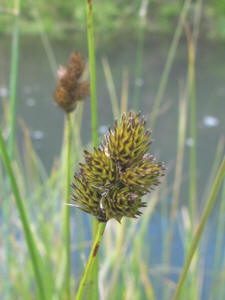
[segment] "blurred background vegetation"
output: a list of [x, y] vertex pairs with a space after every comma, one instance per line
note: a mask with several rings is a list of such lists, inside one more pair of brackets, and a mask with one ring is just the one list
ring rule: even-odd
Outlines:
[[[21, 10], [21, 25], [23, 33], [32, 34], [38, 33], [39, 27], [38, 17], [41, 18], [45, 31], [52, 35], [59, 37], [63, 37], [72, 31], [83, 31], [85, 27], [85, 8], [83, 4], [83, 0], [69, 0], [65, 1], [57, 0], [48, 1], [42, 0], [35, 1], [31, 0], [23, 0]], [[137, 26], [144, 1], [140, 0], [120, 0], [108, 1], [96, 0], [94, 4], [95, 14], [95, 26], [97, 31], [102, 33], [106, 32], [111, 34], [128, 33], [137, 30]], [[184, 1], [182, 0], [157, 0], [153, 0], [149, 2], [145, 26], [147, 31], [158, 33], [172, 33]], [[225, 38], [225, 0], [211, 0], [204, 3], [201, 31], [201, 36], [212, 39], [221, 39]], [[2, 0], [0, 6], [0, 12], [9, 12], [9, 14], [1, 14], [0, 23], [0, 34], [6, 33], [11, 31], [11, 19], [10, 12], [13, 8], [13, 1]], [[195, 0], [192, 4], [193, 8], [189, 14], [191, 19], [194, 8]]]

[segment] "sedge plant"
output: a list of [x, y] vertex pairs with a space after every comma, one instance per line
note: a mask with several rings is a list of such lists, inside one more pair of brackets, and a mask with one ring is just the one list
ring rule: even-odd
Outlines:
[[76, 51], [71, 54], [68, 63], [66, 67], [60, 67], [58, 70], [58, 84], [54, 93], [55, 100], [60, 107], [65, 111], [66, 115], [66, 160], [65, 167], [66, 165], [65, 188], [65, 196], [64, 217], [65, 236], [66, 258], [66, 270], [65, 281], [67, 298], [70, 299], [70, 272], [71, 274], [70, 268], [71, 264], [70, 253], [71, 249], [70, 232], [70, 210], [68, 205], [70, 201], [70, 193], [71, 171], [71, 120], [70, 113], [76, 109], [78, 101], [81, 101], [89, 95], [89, 81], [80, 80], [85, 68], [85, 64], [82, 55]]
[[[96, 147], [98, 146], [98, 116], [97, 109], [98, 111], [97, 104], [97, 85], [96, 78], [95, 55], [95, 42], [94, 37], [93, 14], [93, 4], [92, 0], [86, 0], [86, 13], [87, 35], [88, 44], [89, 60], [90, 83], [91, 97], [91, 114], [92, 134], [92, 138], [93, 146]], [[97, 256], [93, 268], [93, 272], [94, 272], [92, 288], [93, 288], [93, 292], [91, 292], [93, 300], [98, 300], [98, 291], [97, 287], [98, 277], [98, 261]], [[93, 230], [93, 240], [94, 240], [99, 230], [99, 226], [98, 222], [94, 219]]]
[[123, 114], [119, 125], [116, 121], [113, 130], [109, 130], [104, 140], [98, 148], [94, 148], [93, 153], [84, 150], [84, 156], [85, 162], [80, 164], [80, 168], [74, 177], [74, 182], [72, 186], [74, 191], [73, 198], [75, 202], [75, 206], [92, 215], [97, 219], [98, 225], [98, 229], [96, 233], [90, 255], [86, 265], [84, 273], [79, 286], [76, 298], [78, 300], [84, 299], [85, 288], [89, 288], [90, 279], [106, 224], [110, 219], [114, 219], [120, 222], [123, 217], [136, 218], [142, 214], [141, 209], [147, 205], [141, 198], [159, 184], [160, 177], [164, 175], [164, 164], [156, 161], [153, 156], [147, 153], [149, 147], [151, 143], [150, 139], [151, 131], [145, 129], [145, 122], [141, 115], [130, 112], [128, 115]]

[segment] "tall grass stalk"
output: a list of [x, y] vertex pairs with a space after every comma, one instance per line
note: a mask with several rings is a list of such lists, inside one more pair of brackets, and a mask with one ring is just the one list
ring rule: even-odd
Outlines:
[[135, 85], [133, 102], [133, 106], [135, 110], [139, 110], [141, 91], [142, 80], [143, 74], [143, 59], [144, 43], [145, 29], [146, 21], [146, 17], [149, 1], [150, 0], [141, 0], [141, 4], [139, 12], [139, 25], [138, 29], [137, 46], [137, 51], [136, 66], [135, 71], [136, 69], [135, 80]]
[[17, 88], [18, 74], [19, 52], [19, 27], [20, 5], [20, 0], [14, 0], [13, 26], [12, 41], [11, 61], [10, 80], [10, 127], [9, 148], [9, 153], [12, 158], [13, 155], [15, 139], [15, 126], [16, 112]]
[[225, 147], [225, 137], [221, 137], [218, 143], [215, 156], [214, 157], [213, 163], [209, 174], [210, 174], [206, 184], [206, 187], [201, 200], [201, 203], [204, 203], [204, 200], [208, 194], [209, 191], [216, 173], [218, 169], [222, 158], [224, 153]]
[[87, 6], [86, 4], [87, 12], [87, 30], [88, 40], [89, 58], [90, 78], [91, 100], [91, 105], [92, 127], [92, 136], [94, 148], [98, 146], [98, 125], [97, 104], [97, 88], [96, 77], [95, 56], [95, 44], [94, 40], [93, 19], [93, 13], [92, 0], [87, 0]]
[[110, 97], [111, 103], [114, 119], [119, 119], [120, 114], [119, 107], [119, 102], [117, 97], [116, 92], [114, 81], [112, 75], [111, 69], [108, 61], [107, 58], [103, 58], [102, 60], [103, 68], [109, 93]]
[[43, 280], [41, 273], [40, 264], [40, 260], [38, 254], [38, 250], [35, 241], [34, 235], [31, 229], [30, 222], [28, 218], [27, 212], [23, 201], [21, 197], [11, 164], [10, 162], [10, 158], [7, 152], [6, 147], [2, 134], [0, 129], [0, 151], [5, 168], [10, 180], [13, 193], [15, 198], [15, 202], [20, 215], [20, 218], [25, 236], [27, 245], [28, 247], [35, 276], [37, 287], [39, 291], [40, 299], [47, 300]]
[[32, 5], [32, 9], [34, 13], [34, 15], [38, 24], [41, 38], [42, 43], [48, 59], [49, 65], [51, 69], [54, 78], [58, 77], [57, 76], [57, 64], [54, 52], [52, 46], [50, 42], [47, 34], [44, 27], [43, 23], [38, 7], [37, 2], [33, 0], [30, 0], [30, 1]]
[[129, 74], [127, 68], [125, 68], [122, 73], [122, 82], [121, 99], [121, 114], [124, 113], [126, 113], [128, 108], [128, 98], [129, 82]]
[[[93, 9], [92, 0], [86, 0], [87, 28], [88, 45], [89, 53], [89, 59], [90, 79], [91, 101], [91, 108], [92, 130], [92, 134], [93, 146], [96, 147], [98, 146], [98, 123], [97, 100], [97, 85], [96, 78], [95, 55], [95, 44], [94, 39], [93, 16]], [[93, 290], [90, 289], [90, 293], [92, 294], [92, 299], [98, 299], [98, 259], [96, 256], [95, 263], [93, 270], [93, 277], [89, 274], [92, 278], [93, 282]], [[93, 240], [95, 240], [97, 232], [99, 231], [99, 223], [94, 219], [93, 230]]]
[[[220, 211], [219, 215], [219, 219], [217, 232], [216, 249], [215, 247], [214, 261], [213, 272], [212, 277], [214, 280], [210, 295], [213, 296], [209, 299], [213, 299], [213, 297], [216, 290], [219, 295], [217, 299], [223, 299], [225, 294], [224, 286], [223, 284], [224, 280], [225, 258], [223, 254], [223, 250], [222, 246], [224, 239], [225, 217], [224, 219], [225, 213], [225, 181], [224, 179], [223, 186], [223, 187], [221, 195], [221, 202], [219, 210]], [[219, 268], [222, 272], [216, 272]]]
[[180, 295], [181, 290], [187, 276], [188, 271], [194, 255], [201, 238], [204, 229], [207, 221], [208, 220], [215, 203], [217, 196], [223, 180], [225, 176], [225, 156], [216, 175], [213, 185], [209, 194], [209, 197], [204, 209], [199, 225], [194, 236], [194, 238], [191, 244], [187, 254], [187, 257], [184, 264], [179, 280], [174, 296], [173, 300], [178, 300]]
[[[12, 41], [11, 56], [11, 61], [9, 90], [10, 100], [9, 126], [10, 130], [9, 143], [9, 154], [12, 159], [14, 154], [15, 134], [16, 129], [15, 125], [16, 115], [17, 90], [18, 74], [19, 52], [19, 26], [20, 4], [20, 0], [14, 0], [13, 15], [12, 13], [13, 19]], [[10, 214], [11, 210], [9, 200], [4, 205], [3, 216], [5, 220], [5, 236], [9, 237], [11, 233], [10, 226]], [[6, 245], [7, 249], [6, 254], [7, 258], [6, 269], [8, 279], [10, 278], [11, 246], [10, 239], [6, 237]], [[8, 280], [7, 289], [9, 296], [10, 294], [10, 284]]]
[[[196, 126], [197, 122], [196, 110], [197, 104], [196, 96], [195, 73], [195, 66], [197, 46], [201, 17], [202, 7], [202, 0], [197, 0], [195, 8], [194, 18], [193, 25], [193, 32], [191, 32], [190, 28], [187, 23], [185, 27], [186, 31], [187, 40], [188, 56], [188, 88], [189, 92], [190, 112], [190, 137], [193, 144], [190, 150], [189, 161], [189, 203], [191, 223], [191, 231], [193, 231], [198, 214], [198, 206], [197, 176], [197, 130]], [[193, 298], [199, 298], [199, 281], [200, 276], [194, 276], [198, 274], [197, 268], [197, 264], [199, 259], [198, 254], [196, 250], [195, 257], [192, 264], [192, 275], [190, 279], [191, 281], [191, 288], [189, 289], [190, 297]]]
[[68, 112], [66, 115], [66, 172], [65, 193], [65, 203], [66, 205], [64, 206], [65, 212], [64, 218], [65, 230], [65, 234], [66, 256], [66, 272], [65, 280], [67, 299], [70, 299], [70, 293], [71, 273], [71, 269], [70, 271], [71, 266], [70, 251], [71, 251], [70, 247], [71, 243], [70, 236], [70, 206], [68, 205], [70, 202], [70, 195], [71, 173], [71, 124], [70, 115]]
[[[106, 223], [98, 223], [97, 230], [94, 239], [93, 244], [83, 275], [81, 281], [79, 285], [78, 291], [76, 296], [76, 300], [81, 300], [86, 299], [82, 296], [84, 296], [85, 289], [88, 284], [89, 280], [88, 279], [90, 275], [91, 273], [92, 275], [92, 270], [94, 267], [97, 256], [98, 251], [106, 225]], [[94, 299], [92, 298], [86, 298], [89, 299]]]
[[[177, 154], [175, 166], [176, 166], [175, 170], [175, 174], [172, 195], [172, 201], [171, 210], [170, 214], [171, 224], [166, 237], [164, 246], [163, 248], [167, 250], [164, 252], [164, 262], [170, 266], [171, 260], [170, 262], [171, 256], [172, 244], [174, 236], [175, 222], [177, 219], [177, 214], [179, 203], [180, 190], [182, 182], [183, 164], [184, 159], [185, 141], [186, 136], [187, 114], [187, 106], [186, 95], [183, 95], [179, 102], [179, 109], [178, 113], [179, 117], [178, 124], [178, 129], [177, 136], [178, 134], [177, 143]], [[165, 288], [163, 292], [163, 299], [168, 299], [169, 295], [168, 294], [169, 290]]]
[[217, 234], [217, 239], [215, 249], [215, 256], [214, 254], [215, 260], [214, 265], [215, 275], [216, 273], [216, 268], [219, 268], [219, 263], [221, 256], [223, 239], [224, 237], [225, 219], [224, 217], [225, 213], [225, 183], [224, 181], [223, 188], [221, 198], [221, 202], [219, 212], [219, 218]]
[[218, 270], [220, 269], [220, 265], [222, 254], [224, 236], [225, 220], [224, 216], [225, 214], [225, 182], [224, 180], [221, 196], [221, 200], [219, 208], [218, 225], [216, 233], [216, 239], [214, 257], [212, 272], [212, 289], [211, 287], [210, 292], [211, 298], [212, 298], [216, 289], [216, 284], [218, 280], [219, 276], [221, 276], [221, 274], [218, 275]]
[[[134, 262], [134, 266], [137, 280], [140, 276], [141, 281], [144, 286], [147, 300], [148, 299], [155, 300], [155, 292], [152, 285], [149, 275], [149, 271], [146, 267], [145, 263], [144, 263], [146, 258], [144, 256], [143, 249], [142, 245], [144, 244], [146, 235], [148, 228], [149, 223], [152, 216], [155, 208], [159, 200], [159, 193], [157, 190], [151, 197], [150, 195], [151, 199], [141, 222], [140, 223], [140, 227], [138, 232], [137, 237], [134, 241], [134, 248], [133, 252]], [[149, 248], [148, 252], [150, 252], [151, 251], [150, 244], [148, 248]]]
[[187, 39], [188, 53], [188, 82], [189, 88], [190, 110], [190, 136], [193, 144], [190, 150], [190, 156], [189, 173], [190, 179], [189, 186], [189, 190], [190, 212], [193, 225], [194, 224], [197, 212], [197, 151], [197, 141], [196, 118], [196, 97], [195, 74], [195, 67], [196, 55], [197, 43], [201, 18], [202, 6], [202, 0], [198, 0], [196, 4], [195, 15], [194, 13], [193, 35], [191, 32], [189, 26], [185, 25]]
[[185, 0], [182, 10], [180, 14], [178, 22], [173, 38], [168, 54], [166, 62], [159, 85], [156, 96], [150, 119], [151, 124], [151, 128], [153, 129], [156, 121], [162, 99], [164, 95], [168, 80], [171, 69], [175, 56], [176, 52], [182, 32], [183, 26], [184, 24], [192, 1], [190, 0]]
[[177, 153], [175, 175], [174, 181], [173, 190], [171, 213], [171, 218], [174, 223], [176, 216], [178, 208], [180, 192], [181, 185], [182, 183], [182, 179], [183, 163], [184, 159], [185, 141], [186, 136], [187, 118], [187, 102], [185, 98], [185, 94], [183, 96], [179, 102], [179, 115], [178, 128], [177, 149]]
[[192, 143], [190, 148], [189, 179], [190, 177], [189, 184], [189, 199], [191, 222], [193, 226], [196, 218], [197, 208], [197, 185], [196, 164], [197, 160], [196, 153], [197, 136], [196, 125], [196, 106], [195, 71], [195, 46], [193, 38], [190, 32], [189, 27], [186, 27], [187, 36], [188, 44], [188, 80], [189, 88], [190, 110], [190, 136]]

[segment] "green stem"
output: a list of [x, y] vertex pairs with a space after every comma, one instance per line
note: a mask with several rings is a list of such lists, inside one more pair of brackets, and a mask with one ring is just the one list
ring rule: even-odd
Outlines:
[[181, 35], [184, 23], [192, 1], [190, 0], [185, 0], [179, 19], [174, 35], [168, 54], [165, 67], [161, 78], [158, 90], [156, 95], [154, 104], [150, 119], [152, 131], [155, 124], [155, 122], [157, 118], [160, 105], [165, 92], [170, 72], [175, 56]]
[[20, 0], [15, 0], [14, 3], [14, 23], [13, 30], [12, 45], [11, 60], [10, 81], [10, 128], [9, 147], [9, 151], [11, 158], [13, 155], [14, 150], [15, 134], [15, 128], [16, 106], [16, 98], [17, 100], [16, 93], [17, 89], [18, 73], [18, 69], [19, 47], [19, 24], [20, 4]]
[[189, 65], [188, 76], [189, 87], [190, 109], [190, 136], [193, 142], [193, 144], [190, 149], [190, 155], [189, 176], [190, 178], [189, 189], [190, 212], [192, 223], [193, 225], [196, 217], [197, 207], [197, 192], [196, 159], [197, 161], [196, 154], [197, 133], [196, 128], [196, 103], [195, 80], [195, 47], [193, 39], [190, 32], [186, 35], [188, 36], [188, 50], [189, 62], [188, 67]]
[[[140, 105], [141, 87], [141, 82], [138, 81], [142, 81], [143, 73], [143, 61], [144, 43], [145, 29], [146, 17], [148, 2], [142, 1], [139, 13], [140, 15], [140, 19], [138, 31], [137, 42], [137, 53], [136, 62], [135, 87], [134, 93], [133, 104], [135, 110], [138, 111]], [[147, 3], [145, 4], [143, 6], [143, 3]]]
[[39, 25], [40, 34], [44, 49], [46, 53], [51, 70], [54, 78], [57, 76], [57, 64], [53, 49], [53, 48], [50, 42], [47, 34], [44, 27], [43, 21], [40, 14], [37, 1], [33, 0], [31, 2], [33, 5], [31, 9], [34, 11], [34, 14], [37, 21], [38, 27]]
[[[13, 23], [12, 41], [11, 58], [10, 81], [9, 93], [10, 95], [10, 106], [9, 111], [10, 109], [9, 118], [10, 118], [9, 123], [10, 132], [9, 141], [9, 154], [12, 159], [14, 154], [15, 132], [16, 107], [16, 102], [17, 98], [16, 96], [18, 76], [18, 68], [19, 46], [19, 24], [20, 4], [20, 0], [14, 0]], [[5, 206], [4, 210], [5, 228], [6, 228], [5, 233], [6, 238], [10, 236], [10, 214], [11, 210], [9, 201], [7, 201], [4, 206]], [[10, 279], [10, 275], [11, 253], [11, 246], [10, 239], [8, 238], [6, 240], [6, 249], [7, 247], [6, 253], [7, 259], [6, 270], [7, 274], [6, 278]], [[8, 295], [10, 295], [11, 286], [10, 282], [7, 286]]]
[[14, 193], [15, 201], [18, 210], [20, 215], [20, 217], [24, 232], [32, 263], [34, 271], [37, 286], [39, 290], [40, 295], [40, 299], [47, 300], [43, 282], [40, 269], [40, 265], [38, 255], [38, 251], [36, 246], [34, 237], [30, 227], [31, 222], [29, 221], [26, 209], [23, 201], [20, 195], [20, 194], [16, 180], [14, 175], [9, 156], [7, 152], [5, 143], [0, 129], [0, 151], [5, 168], [10, 180], [13, 193]]
[[97, 108], [97, 94], [96, 77], [95, 56], [95, 47], [94, 38], [93, 25], [92, 4], [92, 0], [87, 0], [87, 32], [88, 38], [89, 58], [90, 78], [91, 99], [91, 106], [92, 126], [92, 136], [94, 148], [98, 146], [98, 129]]
[[70, 264], [70, 243], [71, 245], [70, 236], [70, 208], [68, 204], [70, 203], [70, 195], [71, 173], [71, 163], [70, 165], [71, 157], [71, 124], [70, 115], [68, 112], [66, 115], [66, 169], [66, 173], [65, 194], [65, 216], [64, 214], [65, 220], [64, 218], [65, 224], [65, 234], [66, 256], [66, 274], [65, 279], [66, 289], [67, 299], [70, 299], [70, 279], [71, 275]]
[[189, 249], [185, 263], [183, 267], [182, 271], [174, 296], [173, 300], [178, 300], [180, 295], [181, 290], [184, 282], [187, 276], [188, 271], [199, 242], [201, 237], [207, 221], [214, 206], [216, 199], [218, 193], [224, 177], [225, 175], [225, 157], [224, 157], [216, 176], [212, 188], [210, 192], [209, 198], [204, 209], [203, 214], [201, 218], [200, 223], [198, 227], [193, 240]]
[[99, 223], [98, 221], [95, 237], [93, 243], [93, 245], [85, 268], [84, 273], [81, 280], [76, 297], [76, 300], [81, 300], [85, 299], [83, 297], [85, 289], [85, 288], [87, 285], [90, 275], [92, 272], [93, 267], [94, 267], [97, 256], [98, 251], [106, 225], [106, 223]]
[[[96, 78], [95, 55], [94, 31], [93, 28], [93, 11], [92, 0], [86, 0], [87, 26], [88, 47], [89, 51], [89, 59], [90, 79], [91, 101], [91, 108], [92, 130], [92, 134], [93, 146], [96, 147], [98, 146], [98, 125], [97, 102], [97, 93]], [[92, 297], [94, 299], [96, 299], [98, 294], [97, 284], [98, 278], [98, 260], [96, 257], [95, 261], [95, 265], [93, 270], [94, 274], [93, 281], [94, 279], [94, 286], [93, 284], [94, 291]], [[95, 239], [95, 236], [98, 225], [95, 219], [93, 226], [93, 239]]]

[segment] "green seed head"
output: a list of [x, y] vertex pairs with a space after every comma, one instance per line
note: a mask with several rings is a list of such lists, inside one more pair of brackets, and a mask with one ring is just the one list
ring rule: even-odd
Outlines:
[[85, 162], [80, 165], [80, 170], [75, 176], [75, 181], [72, 186], [74, 190], [73, 199], [78, 207], [84, 211], [93, 215], [101, 222], [105, 222], [113, 218], [120, 222], [123, 216], [135, 218], [142, 214], [140, 209], [146, 206], [146, 203], [142, 201], [142, 197], [157, 185], [159, 184], [160, 177], [164, 175], [165, 168], [162, 163], [156, 162], [152, 156], [147, 153], [150, 143], [150, 131], [145, 130], [145, 121], [139, 114], [129, 113], [128, 117], [123, 114], [120, 124], [115, 123], [114, 130], [109, 130], [104, 142], [91, 153], [84, 151]]
[[123, 168], [131, 166], [136, 162], [140, 161], [144, 155], [147, 151], [151, 142], [149, 140], [151, 132], [149, 130], [145, 130], [145, 123], [144, 119], [137, 115], [131, 112], [127, 117], [125, 114], [123, 114], [119, 127], [115, 121], [114, 131], [109, 130], [109, 132], [106, 138], [107, 140], [107, 147], [111, 158]]

